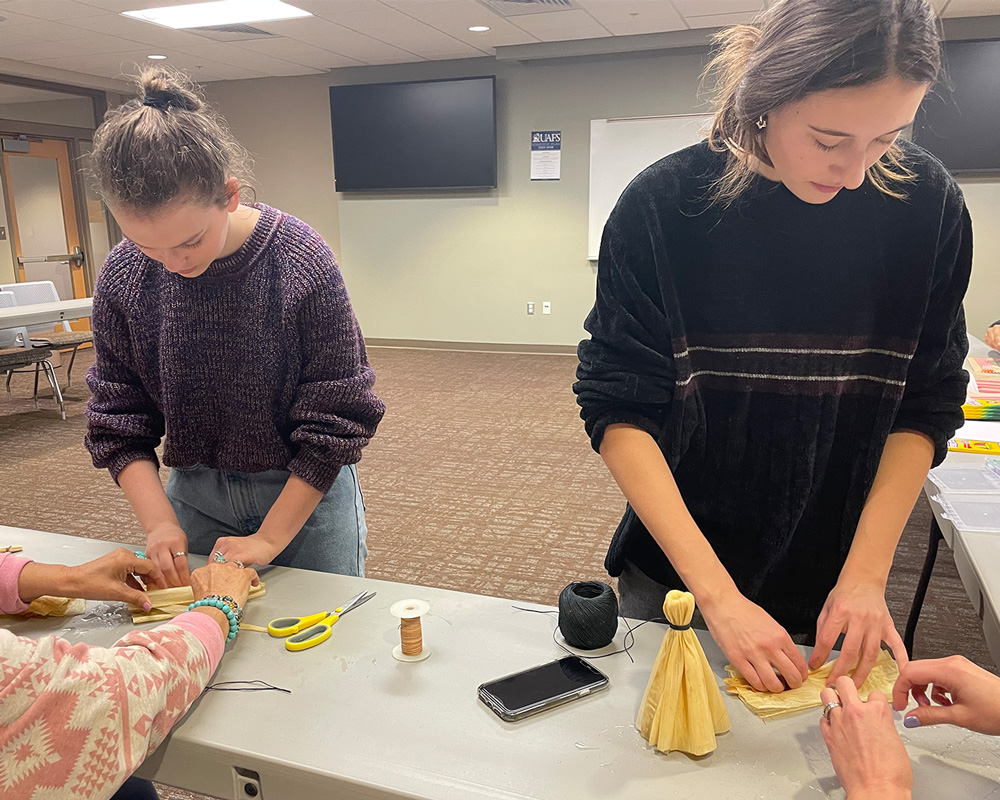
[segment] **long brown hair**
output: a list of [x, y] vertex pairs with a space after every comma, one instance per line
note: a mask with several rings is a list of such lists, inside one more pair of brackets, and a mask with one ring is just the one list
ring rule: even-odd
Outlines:
[[250, 179], [251, 156], [233, 136], [225, 122], [205, 101], [198, 87], [179, 71], [161, 67], [149, 67], [137, 77], [138, 93], [137, 97], [109, 111], [94, 136], [94, 146], [89, 159], [89, 171], [105, 203], [124, 207], [133, 213], [148, 214], [177, 197], [208, 205], [227, 205], [232, 193], [227, 187], [227, 180], [234, 176], [242, 186]]
[[[894, 76], [917, 83], [933, 84], [941, 69], [940, 39], [932, 7], [927, 0], [778, 0], [751, 24], [728, 28], [714, 37], [718, 50], [702, 77], [714, 77], [713, 99], [716, 110], [708, 141], [714, 151], [729, 153], [725, 174], [713, 186], [714, 201], [727, 204], [738, 198], [754, 179], [754, 159], [772, 167], [758, 121], [780, 107], [819, 91], [867, 85]], [[868, 170], [867, 177], [881, 191], [895, 197], [904, 196], [900, 186], [915, 176], [902, 162], [902, 150], [895, 144]]]

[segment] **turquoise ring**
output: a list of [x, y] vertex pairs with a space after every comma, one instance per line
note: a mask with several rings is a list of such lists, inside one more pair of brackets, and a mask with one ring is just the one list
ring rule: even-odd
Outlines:
[[213, 561], [220, 563], [226, 563], [227, 560], [222, 553], [223, 552], [216, 550], [213, 556]]
[[140, 559], [148, 559], [148, 557], [143, 550], [135, 550], [134, 553], [135, 556]]

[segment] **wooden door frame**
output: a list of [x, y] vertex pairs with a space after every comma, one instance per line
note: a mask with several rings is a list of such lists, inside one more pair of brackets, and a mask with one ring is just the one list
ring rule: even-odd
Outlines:
[[[71, 165], [78, 164], [81, 156], [81, 142], [92, 142], [94, 131], [108, 109], [107, 93], [103, 90], [72, 86], [41, 80], [0, 73], [0, 84], [14, 85], [71, 95], [90, 97], [93, 107], [94, 127], [90, 128], [14, 120], [0, 119], [0, 135], [10, 138], [20, 137], [65, 140], [67, 144]], [[85, 180], [78, 169], [70, 168], [75, 205], [74, 212], [81, 244], [87, 257], [83, 272], [85, 290], [88, 297], [93, 295], [97, 266], [91, 260], [94, 249], [90, 233]], [[120, 230], [105, 208], [105, 221], [109, 234], [109, 243], [113, 245], [120, 236]], [[13, 224], [11, 209], [7, 208], [7, 229], [11, 232], [10, 241], [13, 253]], [[3, 164], [4, 159], [0, 158], [0, 182], [6, 187], [7, 177]]]
[[[75, 247], [82, 247], [85, 243], [81, 236], [81, 227], [78, 215], [77, 189], [73, 177], [72, 156], [68, 141], [60, 139], [30, 140], [31, 151], [27, 153], [3, 153], [2, 158], [5, 170], [9, 173], [12, 158], [33, 158], [52, 159], [56, 160], [57, 174], [67, 246], [65, 252], [72, 255]], [[84, 265], [74, 266], [70, 264], [70, 274], [74, 297], [88, 296]], [[8, 181], [6, 201], [9, 215], [14, 223], [11, 232], [16, 252], [21, 250], [15, 199]], [[25, 281], [24, 266], [19, 264], [17, 268], [19, 281]], [[21, 256], [27, 255], [21, 251]]]

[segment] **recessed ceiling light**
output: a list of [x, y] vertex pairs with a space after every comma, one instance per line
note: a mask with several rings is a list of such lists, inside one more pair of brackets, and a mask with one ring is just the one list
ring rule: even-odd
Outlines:
[[212, 2], [206, 2], [122, 12], [126, 16], [176, 29], [214, 26], [230, 24], [259, 22], [306, 17], [313, 14], [278, 0], [216, 0]]
[[485, 32], [490, 30], [490, 27], [486, 26], [472, 26], [467, 29], [472, 32]]
[[152, 60], [161, 60], [168, 59], [166, 55], [155, 54], [151, 54], [146, 57]]

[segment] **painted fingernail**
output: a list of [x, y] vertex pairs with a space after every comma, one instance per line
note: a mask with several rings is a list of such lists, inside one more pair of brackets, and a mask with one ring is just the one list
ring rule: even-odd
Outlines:
[[151, 604], [149, 601], [145, 601], [147, 602], [144, 602], [142, 607], [147, 612], [151, 610]]
[[915, 716], [909, 716], [904, 718], [903, 723], [904, 727], [912, 729], [920, 726], [920, 720]]

